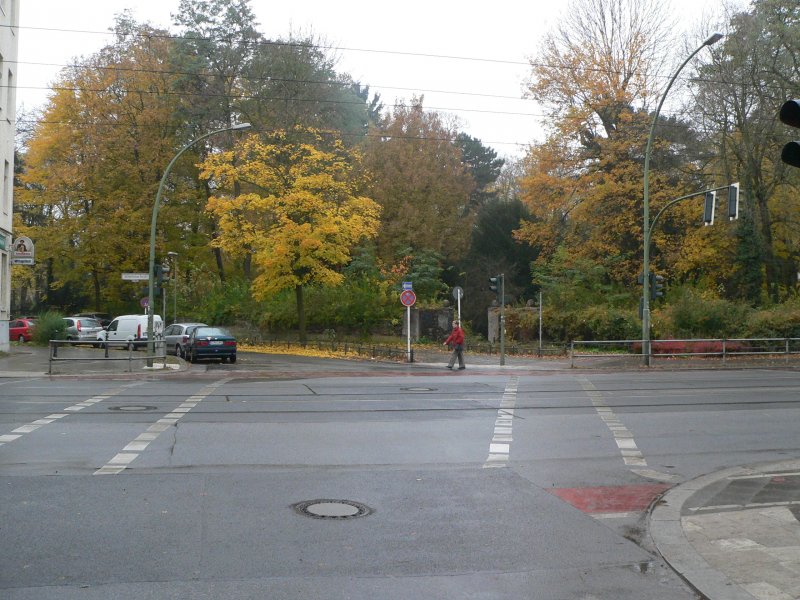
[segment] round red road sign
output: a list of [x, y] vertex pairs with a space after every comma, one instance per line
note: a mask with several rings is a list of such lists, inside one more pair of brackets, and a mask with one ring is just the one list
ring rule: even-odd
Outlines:
[[415, 304], [416, 298], [416, 294], [411, 290], [404, 290], [400, 295], [400, 299], [401, 303], [405, 306], [411, 306]]

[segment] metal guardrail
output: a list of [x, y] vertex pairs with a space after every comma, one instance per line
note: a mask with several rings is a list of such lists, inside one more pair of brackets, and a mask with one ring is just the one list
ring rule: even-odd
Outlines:
[[[711, 338], [707, 339], [683, 339], [651, 340], [650, 345], [650, 358], [699, 357], [719, 357], [724, 366], [730, 358], [750, 356], [770, 356], [783, 357], [788, 364], [790, 355], [800, 354], [800, 338]], [[569, 347], [570, 367], [574, 368], [576, 358], [639, 356], [644, 357], [642, 340], [576, 340], [571, 342]], [[576, 353], [575, 346], [602, 346], [615, 351], [584, 353]]]
[[[134, 354], [139, 348], [147, 350], [148, 341], [134, 341], [78, 342], [71, 340], [49, 340], [48, 374], [52, 374], [52, 367], [54, 362], [80, 362], [103, 361], [128, 361], [128, 372], [133, 372], [133, 361], [161, 360], [164, 368], [166, 368], [167, 359], [166, 352], [166, 344], [164, 340], [154, 340], [154, 355], [138, 353]], [[103, 355], [96, 353], [91, 356], [58, 356], [58, 351], [60, 347], [86, 346], [103, 347]], [[128, 351], [126, 356], [111, 356], [110, 351], [113, 347]]]

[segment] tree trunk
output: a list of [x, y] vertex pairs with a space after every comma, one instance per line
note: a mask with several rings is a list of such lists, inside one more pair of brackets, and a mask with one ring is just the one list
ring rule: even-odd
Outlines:
[[[217, 268], [220, 282], [225, 283], [225, 276], [224, 265], [222, 256], [221, 249], [217, 247], [213, 247], [212, 251], [215, 258]], [[212, 235], [212, 239], [216, 239], [218, 237], [215, 231]]]
[[307, 341], [306, 330], [305, 313], [304, 309], [303, 286], [298, 284], [295, 289], [297, 310], [298, 317], [299, 337], [300, 342], [304, 345]]
[[100, 282], [99, 277], [96, 271], [92, 271], [92, 275], [94, 291], [94, 307], [96, 311], [102, 310], [101, 303], [101, 286]]

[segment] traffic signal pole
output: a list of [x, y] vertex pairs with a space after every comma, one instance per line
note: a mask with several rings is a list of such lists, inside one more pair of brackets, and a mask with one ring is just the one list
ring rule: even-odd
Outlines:
[[[643, 198], [643, 282], [649, 282], [649, 259], [650, 226], [649, 207], [649, 167], [654, 135], [660, 112], [669, 91], [682, 70], [704, 47], [712, 45], [722, 39], [722, 34], [716, 33], [704, 41], [702, 45], [692, 52], [688, 58], [680, 65], [669, 81], [662, 95], [655, 111], [648, 136], [644, 159]], [[643, 289], [642, 300], [642, 351], [645, 366], [650, 366], [650, 319], [649, 294], [647, 289]]]

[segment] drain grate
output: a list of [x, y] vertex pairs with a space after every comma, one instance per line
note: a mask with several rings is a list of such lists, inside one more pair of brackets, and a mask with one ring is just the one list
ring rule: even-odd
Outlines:
[[319, 519], [325, 519], [342, 520], [356, 518], [371, 514], [374, 511], [369, 507], [361, 503], [350, 500], [332, 499], [317, 499], [297, 503], [292, 505], [292, 508], [300, 514], [306, 516]]
[[157, 408], [156, 406], [136, 405], [124, 405], [120, 406], [116, 406], [108, 407], [109, 410], [121, 411], [126, 412], [132, 412], [143, 411], [156, 410]]

